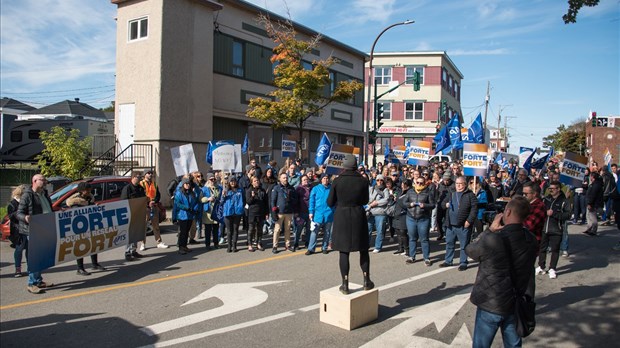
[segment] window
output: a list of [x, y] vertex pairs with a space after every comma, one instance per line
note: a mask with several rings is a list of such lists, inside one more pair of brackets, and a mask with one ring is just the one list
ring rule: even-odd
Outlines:
[[383, 108], [383, 119], [386, 120], [391, 120], [391, 102], [380, 101], [378, 102], [383, 103], [384, 107]]
[[406, 77], [405, 75], [406, 80], [406, 84], [413, 84], [413, 80], [412, 82], [414, 72], [419, 72], [420, 76], [420, 85], [424, 85], [424, 70], [423, 66], [407, 66], [406, 69]]
[[29, 130], [28, 133], [28, 139], [39, 139], [40, 137], [40, 130]]
[[406, 102], [405, 105], [405, 120], [422, 120], [424, 119], [423, 114], [424, 116], [423, 107], [424, 103], [422, 102]]
[[148, 34], [148, 17], [138, 19], [129, 21], [129, 41], [143, 39], [147, 38]]
[[22, 132], [19, 130], [15, 130], [10, 132], [10, 138], [11, 142], [21, 142], [23, 138], [22, 136]]
[[108, 192], [106, 196], [106, 199], [120, 198], [121, 193], [123, 188], [129, 183], [125, 181], [116, 181], [114, 182], [108, 182], [107, 185]]
[[375, 67], [375, 85], [388, 85], [391, 81], [391, 76], [392, 72], [391, 71], [391, 67]]
[[302, 60], [301, 64], [304, 69], [304, 70], [311, 71], [313, 70], [313, 66], [312, 63], [305, 61]]
[[233, 41], [232, 52], [232, 74], [236, 76], [244, 77], [243, 56], [243, 43], [238, 41]]
[[448, 91], [452, 96], [453, 94], [453, 81], [452, 76], [449, 76], [448, 81]]
[[265, 143], [265, 139], [266, 138], [262, 137], [259, 142], [259, 147], [262, 147], [260, 148], [264, 147]]
[[442, 69], [442, 86], [445, 88], [447, 88], [447, 79], [448, 79], [447, 75], [447, 71], [444, 69]]

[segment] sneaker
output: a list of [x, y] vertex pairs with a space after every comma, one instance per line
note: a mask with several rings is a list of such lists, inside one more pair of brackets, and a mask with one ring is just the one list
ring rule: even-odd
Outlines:
[[376, 249], [376, 247], [373, 251], [373, 253], [378, 253], [382, 250], [379, 249]]
[[145, 243], [141, 243], [140, 248], [139, 246], [139, 251], [144, 251], [145, 249]]
[[220, 238], [218, 244], [221, 245], [226, 244], [226, 240], [225, 242], [224, 238]]
[[468, 266], [464, 264], [463, 264], [458, 267], [458, 271], [464, 271], [468, 269]]
[[22, 277], [23, 275], [21, 271], [21, 268], [16, 268], [14, 276], [16, 278]]
[[169, 246], [163, 242], [161, 242], [157, 244], [157, 248], [165, 249], [170, 247]]
[[548, 272], [548, 275], [550, 279], [556, 279], [557, 277], [556, 271], [554, 269], [550, 269]]
[[406, 264], [413, 264], [415, 261], [415, 259], [411, 257], [408, 257], [405, 261]]
[[535, 269], [535, 275], [539, 275], [544, 274], [547, 272], [539, 266]]
[[432, 264], [432, 262], [428, 259], [427, 258], [424, 262], [427, 267], [430, 267]]
[[445, 262], [441, 263], [439, 266], [440, 268], [451, 267], [454, 265], [450, 264], [449, 264]]
[[188, 244], [193, 245], [195, 245], [200, 244], [194, 239], [190, 239], [188, 243]]
[[312, 250], [307, 250], [305, 253], [305, 255], [311, 255], [315, 252], [310, 251]]
[[563, 257], [569, 257], [569, 253], [565, 250], [566, 251], [562, 251], [561, 254]]
[[43, 290], [37, 286], [35, 285], [28, 285], [27, 288], [28, 292], [35, 294], [39, 294], [43, 292]]
[[[322, 250], [322, 253], [327, 255], [329, 252], [328, 250]], [[619, 244], [620, 246], [620, 243]]]

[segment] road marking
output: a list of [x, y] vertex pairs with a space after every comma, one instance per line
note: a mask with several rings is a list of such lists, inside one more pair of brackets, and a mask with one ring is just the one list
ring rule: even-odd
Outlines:
[[[319, 304], [312, 305], [289, 311], [237, 324], [196, 334], [160, 342], [154, 344], [141, 347], [141, 348], [164, 347], [180, 344], [219, 334], [225, 333], [273, 321], [292, 316], [299, 312], [306, 312], [320, 308]], [[438, 268], [438, 269], [388, 284], [378, 287], [379, 291], [389, 289], [428, 277], [453, 269], [454, 268]]]
[[174, 280], [201, 275], [232, 269], [254, 265], [277, 260], [304, 255], [303, 253], [288, 253], [288, 254], [277, 256], [273, 256], [265, 259], [257, 260], [236, 264], [198, 271], [172, 276], [168, 276], [161, 278], [136, 282], [128, 283], [97, 289], [72, 294], [53, 297], [1, 306], [0, 307], [0, 311], [32, 305], [51, 302], [85, 296], [117, 290], [145, 285]]
[[429, 325], [434, 324], [437, 334], [432, 336], [436, 338], [442, 337], [441, 332], [456, 315], [470, 297], [471, 286], [450, 297], [416, 307], [389, 319], [408, 319], [363, 345], [361, 348], [382, 347], [453, 347], [451, 346], [467, 347], [471, 346], [472, 338], [464, 322], [460, 328], [452, 338], [445, 338], [449, 342], [444, 342], [428, 337], [416, 335], [419, 331], [428, 327]]
[[264, 291], [254, 288], [256, 287], [281, 283], [287, 281], [267, 281], [265, 282], [242, 283], [220, 284], [216, 285], [183, 304], [183, 306], [214, 297], [223, 302], [222, 306], [171, 320], [152, 325], [139, 330], [151, 336], [166, 332], [229, 314], [257, 306], [265, 302], [268, 298], [268, 294]]

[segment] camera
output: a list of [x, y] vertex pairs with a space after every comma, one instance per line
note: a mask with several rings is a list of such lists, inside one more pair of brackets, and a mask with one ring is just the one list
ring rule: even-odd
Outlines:
[[491, 225], [495, 218], [498, 213], [503, 213], [506, 206], [509, 201], [505, 199], [499, 198], [493, 203], [488, 203], [487, 208], [483, 214], [482, 219], [483, 224]]

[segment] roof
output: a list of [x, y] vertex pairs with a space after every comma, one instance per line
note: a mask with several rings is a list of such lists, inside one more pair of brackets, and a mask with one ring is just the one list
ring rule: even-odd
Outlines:
[[372, 57], [379, 57], [402, 56], [426, 56], [439, 55], [444, 56], [446, 60], [459, 75], [462, 80], [464, 77], [463, 75], [448, 55], [446, 51], [402, 51], [400, 52], [374, 52]]
[[35, 108], [31, 106], [17, 100], [11, 98], [3, 97], [0, 101], [0, 108], [9, 108], [18, 110], [29, 111], [34, 110]]
[[78, 98], [74, 101], [66, 100], [34, 110], [27, 112], [21, 115], [62, 115], [81, 116], [106, 120], [104, 112], [89, 105], [84, 103], [80, 103]]

